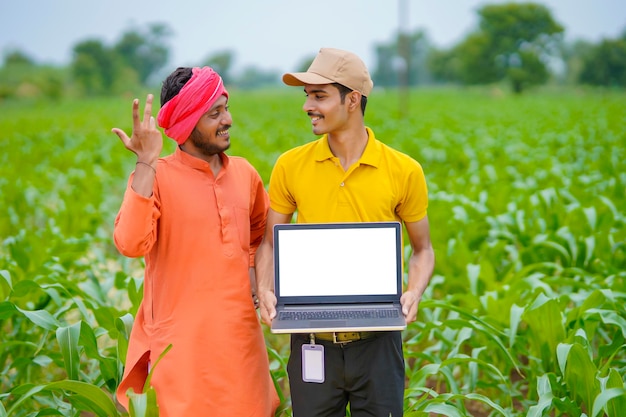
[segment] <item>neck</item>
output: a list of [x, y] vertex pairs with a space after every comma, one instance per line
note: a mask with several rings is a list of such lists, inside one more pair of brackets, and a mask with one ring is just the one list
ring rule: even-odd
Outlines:
[[362, 124], [357, 128], [341, 131], [328, 134], [328, 140], [331, 151], [339, 160], [344, 170], [348, 170], [362, 155], [367, 145], [368, 139], [368, 132]]
[[219, 154], [215, 154], [208, 157], [202, 158], [208, 162], [214, 175], [216, 178], [223, 165], [222, 159], [221, 158]]
[[191, 146], [186, 146], [188, 142], [186, 142], [179, 146], [182, 151], [192, 156], [205, 161], [208, 163], [215, 177], [216, 177], [220, 170], [223, 165], [222, 159], [220, 155], [221, 152], [208, 155], [202, 152], [198, 148]]

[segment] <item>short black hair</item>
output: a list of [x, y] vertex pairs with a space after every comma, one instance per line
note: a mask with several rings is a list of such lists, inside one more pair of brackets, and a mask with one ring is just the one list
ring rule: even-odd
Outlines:
[[162, 86], [160, 100], [162, 106], [179, 93], [182, 88], [189, 80], [192, 76], [192, 67], [179, 67], [174, 71], [163, 81]]
[[[338, 89], [340, 94], [342, 105], [345, 101], [345, 98], [347, 94], [355, 90], [353, 90], [339, 83], [332, 83], [332, 85]], [[361, 95], [361, 110], [363, 115], [364, 115], [367, 103], [367, 98], [365, 95]]]

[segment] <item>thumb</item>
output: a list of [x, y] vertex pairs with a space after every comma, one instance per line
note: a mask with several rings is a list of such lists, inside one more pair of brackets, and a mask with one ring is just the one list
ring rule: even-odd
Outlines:
[[128, 147], [129, 142], [130, 140], [127, 134], [122, 130], [118, 128], [113, 128], [111, 131], [117, 135], [125, 146]]

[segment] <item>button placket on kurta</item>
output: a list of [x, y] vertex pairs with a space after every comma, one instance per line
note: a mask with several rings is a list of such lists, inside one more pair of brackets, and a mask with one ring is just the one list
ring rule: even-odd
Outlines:
[[213, 190], [217, 207], [217, 210], [219, 214], [221, 234], [224, 254], [229, 257], [233, 256], [234, 252], [235, 237], [232, 225], [234, 219], [232, 219], [231, 208], [225, 200], [219, 174], [218, 177], [213, 184]]

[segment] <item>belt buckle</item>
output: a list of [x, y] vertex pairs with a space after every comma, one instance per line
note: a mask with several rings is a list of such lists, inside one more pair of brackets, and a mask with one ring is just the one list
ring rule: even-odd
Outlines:
[[343, 340], [344, 341], [340, 340], [337, 339], [337, 334], [340, 332], [333, 332], [333, 342], [334, 344], [343, 345], [350, 343], [356, 340], [358, 340], [361, 338], [357, 339]]

